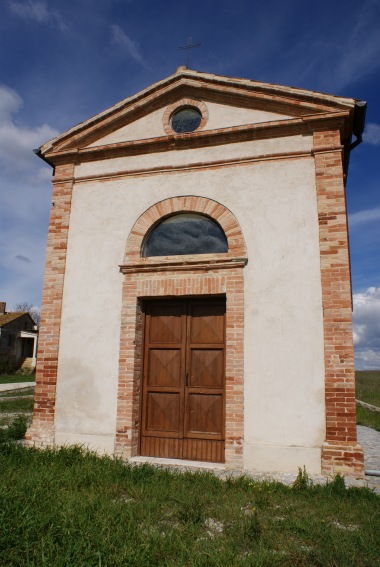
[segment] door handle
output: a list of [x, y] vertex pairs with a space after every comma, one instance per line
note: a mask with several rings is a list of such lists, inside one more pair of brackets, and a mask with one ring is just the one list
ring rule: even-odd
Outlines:
[[185, 384], [186, 382], [186, 387], [188, 387], [188, 373], [186, 373]]

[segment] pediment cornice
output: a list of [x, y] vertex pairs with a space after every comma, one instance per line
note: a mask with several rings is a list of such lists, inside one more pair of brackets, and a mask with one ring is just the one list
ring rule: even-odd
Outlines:
[[319, 115], [311, 115], [293, 119], [212, 130], [199, 131], [191, 134], [169, 135], [158, 137], [83, 148], [69, 148], [47, 152], [44, 157], [55, 165], [72, 162], [80, 163], [103, 160], [113, 158], [176, 150], [182, 150], [206, 147], [213, 145], [221, 145], [241, 142], [296, 135], [312, 134], [312, 132], [319, 130], [343, 130], [345, 125], [346, 113], [342, 112], [336, 112], [331, 114]]
[[[147, 146], [159, 148], [172, 144], [180, 146], [186, 144], [185, 140], [193, 139], [195, 144], [200, 144], [207, 139], [217, 142], [223, 136], [231, 137], [239, 135], [244, 138], [244, 131], [250, 131], [262, 134], [265, 129], [273, 135], [274, 129], [278, 132], [303, 125], [310, 129], [311, 125], [330, 118], [334, 120], [339, 116], [339, 128], [344, 139], [350, 136], [355, 103], [354, 99], [343, 98], [310, 91], [240, 79], [235, 79], [191, 71], [180, 68], [178, 72], [80, 124], [42, 146], [39, 154], [48, 159], [79, 152], [88, 156], [101, 154], [102, 152], [125, 148], [142, 148]], [[281, 120], [282, 124], [275, 122], [256, 124], [219, 130], [196, 132], [184, 135], [168, 135], [157, 138], [89, 148], [88, 146], [101, 138], [157, 109], [167, 107], [183, 98], [190, 98], [253, 109], [268, 111], [290, 116], [290, 120]]]

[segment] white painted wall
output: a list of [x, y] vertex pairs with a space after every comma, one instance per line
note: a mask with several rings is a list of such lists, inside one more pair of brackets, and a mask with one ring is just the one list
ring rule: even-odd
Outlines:
[[[209, 118], [203, 130], [209, 130], [255, 123], [259, 123], [286, 119], [291, 117], [284, 115], [260, 110], [243, 108], [230, 105], [227, 106], [220, 104], [205, 101], [209, 112]], [[114, 132], [103, 137], [88, 146], [91, 147], [121, 142], [165, 136], [163, 124], [163, 115], [167, 106], [152, 112], [120, 128]]]
[[[122, 279], [118, 266], [123, 260], [128, 234], [139, 216], [157, 201], [183, 194], [198, 195], [216, 200], [231, 210], [240, 224], [247, 244], [249, 262], [244, 270], [245, 284], [245, 431], [244, 462], [247, 469], [297, 471], [297, 467], [305, 464], [309, 472], [320, 472], [320, 447], [324, 439], [324, 388], [323, 337], [318, 232], [313, 158], [260, 162], [211, 170], [191, 170], [187, 172], [119, 178], [103, 182], [80, 182], [74, 189], [65, 278], [58, 374], [56, 417], [57, 442], [86, 443], [100, 451], [112, 452], [114, 443]], [[288, 143], [303, 150], [311, 144], [310, 137], [295, 137], [296, 140], [269, 140], [279, 149]], [[99, 163], [77, 166], [75, 175], [99, 171]], [[170, 152], [179, 164], [188, 162], [189, 154], [185, 152]], [[229, 156], [234, 145], [218, 148], [219, 156]], [[212, 149], [202, 150], [204, 161], [215, 155]], [[105, 169], [113, 168], [112, 163], [101, 162]], [[146, 167], [151, 166], [151, 156], [147, 156]], [[255, 141], [246, 144], [252, 151]]]
[[210, 162], [228, 160], [241, 160], [269, 154], [277, 154], [284, 152], [311, 151], [313, 140], [312, 135], [297, 135], [273, 139], [267, 139], [221, 145], [207, 148], [188, 149], [180, 151], [176, 150], [116, 158], [91, 162], [85, 162], [76, 166], [75, 172], [76, 178], [140, 170], [146, 170], [150, 168], [172, 168]]

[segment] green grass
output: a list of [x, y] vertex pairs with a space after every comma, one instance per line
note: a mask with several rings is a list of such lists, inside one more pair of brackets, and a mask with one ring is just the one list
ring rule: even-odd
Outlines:
[[[356, 371], [356, 398], [360, 400], [378, 407], [380, 407], [380, 371]], [[366, 426], [374, 429], [380, 432], [380, 413], [372, 411], [357, 405], [357, 424]]]
[[42, 451], [9, 443], [1, 443], [0, 450], [0, 566], [98, 567], [207, 566], [321, 566], [338, 567], [379, 565], [380, 545], [378, 530], [380, 519], [380, 498], [367, 489], [346, 489], [341, 476], [326, 487], [306, 487], [300, 482], [298, 491], [276, 483], [257, 483], [246, 477], [222, 481], [207, 473], [183, 474], [164, 471], [147, 466], [133, 467], [109, 458], [100, 458], [77, 447]]
[[380, 432], [380, 413], [372, 411], [362, 407], [357, 404], [356, 406], [357, 416], [357, 424], [372, 428]]
[[17, 399], [9, 399], [9, 400], [5, 397], [0, 397], [0, 413], [8, 413], [27, 412], [31, 412], [33, 409], [33, 398], [29, 398], [21, 397]]
[[17, 390], [0, 392], [0, 427], [2, 427], [11, 424], [14, 419], [14, 415], [18, 413], [25, 414], [27, 411], [31, 416], [34, 401], [33, 397], [28, 397], [34, 394], [34, 387]]
[[12, 397], [22, 397], [33, 396], [35, 390], [34, 386], [30, 386], [32, 387], [26, 387], [21, 389], [15, 390], [6, 391], [2, 392], [0, 390], [0, 400], [5, 398]]
[[20, 416], [14, 417], [10, 416], [6, 423], [8, 427], [0, 429], [0, 444], [5, 443], [11, 441], [20, 440], [24, 437], [29, 422], [27, 416]]
[[380, 407], [380, 371], [356, 371], [356, 398], [367, 403]]
[[30, 375], [28, 374], [0, 374], [0, 384], [16, 383], [27, 382], [34, 382], [35, 380], [35, 374]]

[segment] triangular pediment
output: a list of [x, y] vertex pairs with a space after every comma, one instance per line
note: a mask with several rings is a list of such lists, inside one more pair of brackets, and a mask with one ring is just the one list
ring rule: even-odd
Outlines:
[[[237, 127], [252, 124], [258, 124], [280, 120], [286, 120], [293, 117], [286, 115], [273, 112], [218, 103], [205, 99], [201, 102], [207, 107], [208, 120], [202, 130], [206, 131]], [[161, 137], [165, 135], [165, 112], [167, 105], [153, 111], [122, 126], [89, 144], [87, 147], [92, 147]]]
[[[340, 113], [345, 115], [346, 128], [349, 136], [355, 104], [355, 99], [337, 97], [316, 92], [247, 80], [224, 77], [191, 71], [185, 68], [179, 68], [176, 73], [80, 124], [42, 146], [39, 155], [48, 156], [78, 149], [87, 149], [104, 147], [147, 140], [151, 141], [176, 136], [165, 123], [168, 119], [170, 109], [180, 105], [182, 101], [195, 101], [206, 108], [207, 118], [200, 129], [203, 137], [210, 133], [242, 128], [246, 128], [251, 125], [263, 125], [284, 124], [296, 118], [325, 116]], [[199, 131], [190, 134], [196, 137]]]

